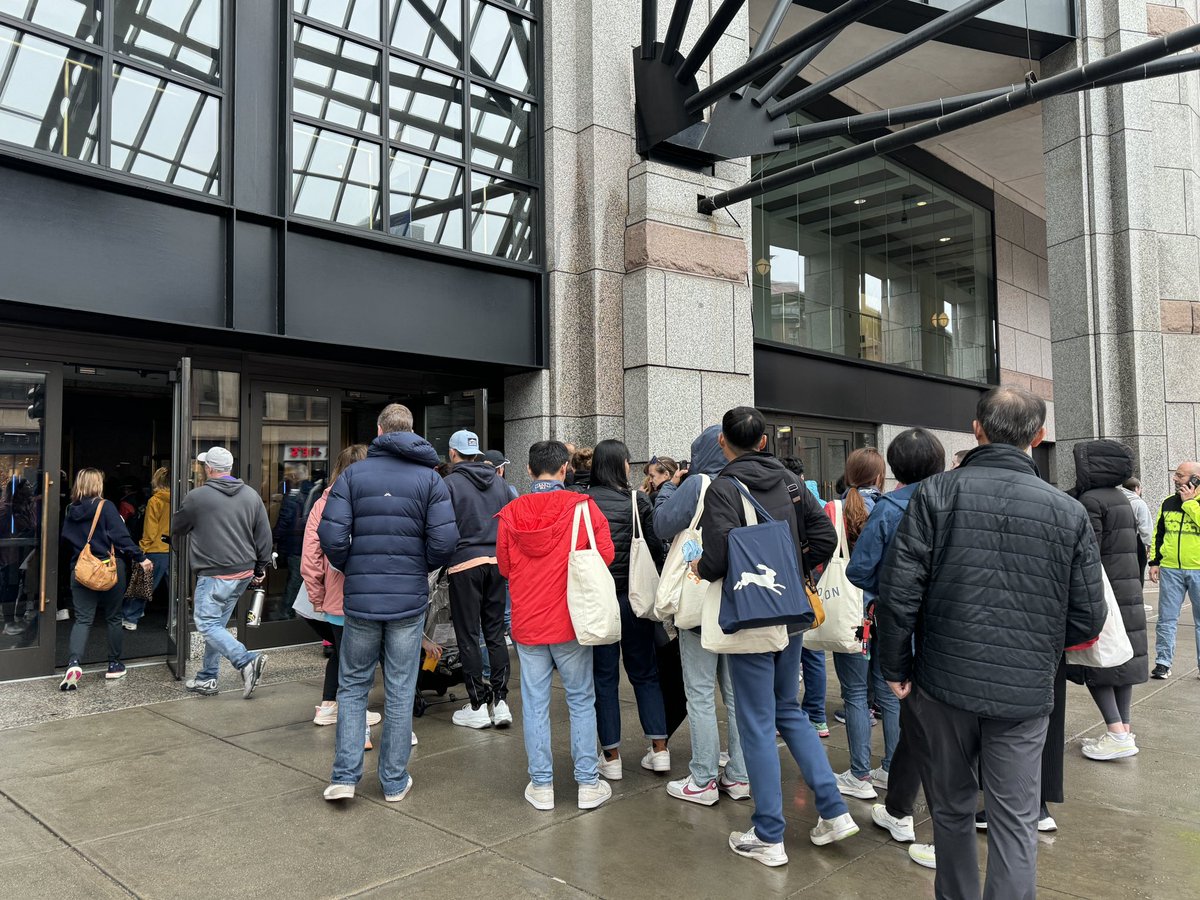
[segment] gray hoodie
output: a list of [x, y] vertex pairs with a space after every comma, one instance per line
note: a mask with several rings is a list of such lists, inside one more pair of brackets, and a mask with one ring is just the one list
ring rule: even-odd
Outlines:
[[1130, 502], [1134, 510], [1138, 533], [1148, 553], [1151, 546], [1154, 524], [1148, 504], [1135, 492], [1122, 487], [1120, 489]]
[[235, 477], [217, 477], [209, 480], [186, 495], [172, 522], [172, 535], [191, 535], [189, 558], [195, 574], [199, 576], [229, 575], [251, 570], [263, 572], [270, 560], [273, 540], [265, 506], [255, 491]]

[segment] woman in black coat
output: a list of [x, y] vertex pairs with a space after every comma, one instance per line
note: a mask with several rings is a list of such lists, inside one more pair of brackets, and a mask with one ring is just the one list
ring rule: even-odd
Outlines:
[[1121, 611], [1122, 622], [1134, 652], [1132, 660], [1114, 668], [1068, 667], [1068, 677], [1077, 683], [1086, 684], [1107, 724], [1107, 732], [1097, 740], [1083, 743], [1083, 754], [1093, 760], [1114, 760], [1139, 753], [1130, 724], [1133, 685], [1148, 681], [1147, 621], [1143, 601], [1136, 518], [1132, 507], [1120, 487], [1133, 473], [1133, 453], [1125, 444], [1110, 440], [1098, 440], [1077, 444], [1074, 449], [1077, 483], [1074, 494], [1088, 511], [1100, 549], [1102, 563]]

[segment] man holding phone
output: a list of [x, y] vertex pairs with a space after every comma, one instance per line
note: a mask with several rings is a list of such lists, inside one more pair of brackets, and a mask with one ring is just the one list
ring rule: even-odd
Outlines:
[[[1161, 504], [1150, 553], [1149, 577], [1152, 582], [1160, 585], [1159, 615], [1156, 631], [1155, 665], [1151, 673], [1151, 678], [1163, 680], [1171, 675], [1178, 621], [1185, 596], [1190, 596], [1193, 606], [1193, 615], [1200, 604], [1200, 472], [1200, 462], [1186, 461], [1177, 466], [1173, 476], [1176, 491]], [[1196, 634], [1200, 645], [1200, 619], [1196, 619]], [[1198, 664], [1200, 664], [1200, 649], [1198, 645]]]

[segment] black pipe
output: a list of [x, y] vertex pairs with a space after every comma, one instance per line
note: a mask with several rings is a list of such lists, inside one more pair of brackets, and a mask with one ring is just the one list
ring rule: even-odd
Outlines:
[[641, 59], [648, 60], [654, 58], [654, 47], [657, 37], [657, 0], [641, 0], [642, 4], [641, 31]]
[[722, 0], [721, 4], [697, 40], [695, 45], [675, 72], [676, 79], [683, 84], [695, 75], [708, 57], [726, 29], [731, 24], [746, 0]]
[[1040, 81], [1032, 81], [1004, 95], [879, 138], [833, 153], [796, 167], [699, 200], [698, 211], [706, 214], [741, 201], [873, 157], [914, 145], [935, 136], [952, 132], [1059, 95], [1081, 90], [1090, 85], [1111, 83], [1110, 79], [1139, 67], [1140, 71], [1130, 76], [1134, 78], [1152, 77], [1149, 63], [1168, 55], [1200, 44], [1200, 24], [1176, 31], [1100, 60]]
[[747, 84], [802, 51], [886, 4], [890, 0], [848, 0], [843, 4], [752, 60], [748, 61], [687, 100], [685, 110], [689, 113], [694, 113], [707, 107], [725, 95]]
[[[787, 12], [791, 8], [792, 0], [777, 0], [757, 41], [752, 49], [748, 59], [752, 60], [762, 55], [774, 41], [783, 22]], [[743, 89], [739, 89], [730, 95], [737, 99], [741, 98]]]
[[768, 115], [772, 120], [802, 107], [911, 50], [949, 31], [978, 14], [998, 4], [1003, 0], [968, 0], [970, 1], [936, 18], [854, 63], [799, 91], [772, 104], [767, 107]]
[[759, 108], [772, 99], [782, 87], [789, 83], [825, 49], [841, 32], [840, 30], [831, 34], [813, 46], [804, 51], [781, 68], [773, 77], [757, 94], [751, 101]]
[[693, 0], [675, 0], [664, 43], [662, 60], [668, 63], [679, 49], [686, 26], [690, 16]]

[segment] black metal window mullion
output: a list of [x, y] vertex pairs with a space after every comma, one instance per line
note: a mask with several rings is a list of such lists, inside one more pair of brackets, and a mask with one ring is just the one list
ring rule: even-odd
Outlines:
[[463, 97], [463, 147], [464, 181], [462, 193], [463, 223], [463, 248], [470, 250], [474, 249], [474, 230], [472, 216], [473, 170], [471, 161], [473, 140], [470, 114], [473, 79], [473, 63], [472, 33], [470, 15], [470, 0], [461, 0]]
[[381, 0], [379, 5], [381, 86], [380, 91], [380, 129], [382, 138], [380, 164], [380, 188], [378, 199], [381, 230], [385, 234], [391, 234], [390, 189], [391, 162], [388, 141], [391, 132], [390, 105], [390, 75], [391, 61], [387, 49], [388, 36], [387, 25], [389, 0]]
[[112, 114], [112, 103], [113, 85], [115, 78], [112, 48], [115, 41], [114, 16], [104, 15], [101, 21], [101, 42], [100, 105], [99, 114], [100, 118], [97, 138], [99, 143], [97, 158], [100, 165], [107, 169], [111, 169]]

